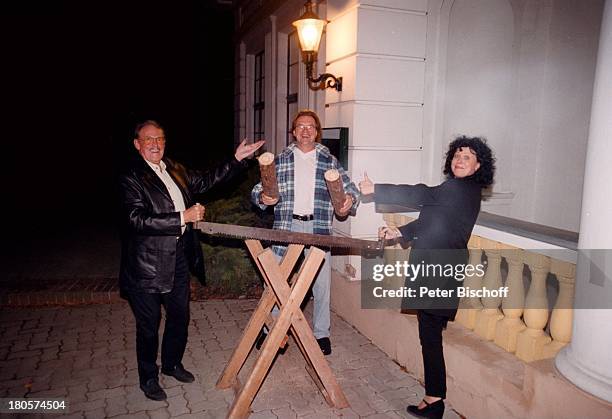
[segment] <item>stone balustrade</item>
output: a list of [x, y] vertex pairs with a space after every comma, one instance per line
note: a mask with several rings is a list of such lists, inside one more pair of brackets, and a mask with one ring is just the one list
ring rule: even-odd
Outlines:
[[[508, 290], [505, 297], [465, 298], [461, 299], [456, 318], [456, 322], [473, 331], [483, 339], [491, 341], [508, 352], [513, 353], [522, 360], [527, 362], [554, 357], [558, 351], [570, 342], [572, 330], [574, 288], [576, 267], [575, 263], [556, 258], [533, 249], [525, 249], [480, 235], [473, 234], [468, 244], [470, 255], [469, 263], [474, 266], [486, 259], [486, 269], [483, 277], [475, 274], [466, 277], [462, 286], [474, 289], [498, 289], [506, 286]], [[384, 219], [388, 226], [401, 226], [415, 219], [399, 214], [385, 214]], [[555, 295], [549, 295], [547, 281], [557, 281], [558, 291], [551, 310], [548, 303]]]

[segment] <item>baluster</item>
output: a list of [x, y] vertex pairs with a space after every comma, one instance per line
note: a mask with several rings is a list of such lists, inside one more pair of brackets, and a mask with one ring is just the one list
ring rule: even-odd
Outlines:
[[[459, 306], [455, 320], [458, 323], [469, 329], [474, 329], [478, 312], [484, 307], [478, 297], [462, 297]], [[470, 251], [469, 263], [472, 267], [482, 263], [481, 261], [482, 253], [480, 236], [472, 235], [468, 243], [469, 253]], [[461, 286], [472, 289], [481, 289], [483, 276], [475, 272], [471, 275], [467, 275]]]
[[[484, 308], [478, 314], [476, 320], [476, 325], [474, 330], [478, 335], [487, 340], [492, 340], [495, 336], [495, 327], [498, 321], [502, 319], [503, 315], [499, 309], [501, 302], [501, 297], [492, 297], [480, 298]], [[487, 258], [487, 267], [483, 282], [483, 289], [494, 290], [500, 289], [502, 285], [501, 272], [500, 268], [501, 258], [500, 243], [492, 240], [482, 238], [481, 243]]]
[[[383, 255], [384, 263], [390, 265], [395, 265], [396, 261], [404, 262], [408, 260], [410, 249], [403, 249], [399, 243], [391, 246], [386, 246]], [[403, 216], [399, 214], [385, 214], [384, 219], [388, 227], [399, 227], [411, 221], [408, 217]], [[405, 285], [405, 276], [386, 277], [383, 283], [386, 289], [399, 289]], [[401, 298], [386, 298], [384, 308], [400, 310], [402, 301]]]
[[551, 358], [555, 356], [561, 348], [565, 346], [570, 342], [572, 333], [574, 291], [576, 266], [572, 263], [551, 259], [551, 272], [555, 274], [559, 283], [559, 294], [550, 319], [550, 333], [553, 340], [548, 344], [544, 346], [543, 355], [544, 358]]
[[532, 278], [528, 293], [525, 301], [524, 320], [527, 328], [518, 335], [517, 343], [516, 356], [527, 362], [531, 362], [543, 358], [543, 346], [551, 342], [550, 336], [543, 330], [547, 323], [549, 314], [546, 290], [546, 280], [550, 267], [550, 260], [548, 257], [530, 252], [525, 252], [525, 261], [529, 266]]
[[502, 303], [502, 309], [504, 317], [501, 321], [496, 324], [495, 337], [494, 342], [508, 352], [516, 352], [517, 335], [526, 328], [521, 318], [523, 311], [525, 299], [525, 291], [523, 281], [523, 269], [524, 265], [523, 258], [524, 251], [520, 249], [509, 246], [501, 251], [502, 255], [506, 260], [508, 265], [508, 275], [505, 285], [508, 289], [507, 297], [503, 298]]

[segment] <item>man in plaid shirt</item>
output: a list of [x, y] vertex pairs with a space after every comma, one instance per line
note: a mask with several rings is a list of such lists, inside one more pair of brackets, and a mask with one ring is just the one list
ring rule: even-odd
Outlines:
[[[254, 186], [251, 196], [252, 202], [262, 209], [274, 204], [274, 229], [318, 234], [331, 235], [334, 210], [324, 177], [325, 172], [330, 169], [339, 170], [347, 197], [342, 207], [336, 215], [341, 219], [355, 214], [359, 201], [359, 191], [334, 156], [330, 154], [328, 148], [320, 144], [322, 130], [320, 120], [313, 110], [301, 110], [293, 120], [292, 131], [295, 141], [279, 154], [275, 160], [276, 171], [279, 193], [279, 199], [273, 199], [263, 194], [261, 182]], [[324, 354], [331, 354], [330, 329], [330, 297], [331, 265], [329, 250], [312, 288], [314, 300], [313, 321], [314, 334]], [[274, 252], [280, 258], [287, 248], [283, 246], [274, 246]], [[258, 340], [257, 349], [261, 346], [267, 334], [263, 333]]]

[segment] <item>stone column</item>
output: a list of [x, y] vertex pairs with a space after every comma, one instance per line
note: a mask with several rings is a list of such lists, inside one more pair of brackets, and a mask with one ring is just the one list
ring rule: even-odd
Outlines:
[[[610, 261], [612, 252], [612, 196], [609, 192], [609, 181], [612, 177], [612, 165], [609, 158], [612, 153], [612, 52], [612, 1], [607, 1], [604, 9], [596, 70], [587, 153], [583, 193], [579, 246], [580, 254], [577, 266], [573, 330], [571, 343], [560, 351], [555, 362], [557, 369], [570, 381], [584, 390], [608, 402], [612, 402], [612, 357], [609, 352], [612, 344], [612, 268]], [[609, 249], [594, 251], [592, 249]]]
[[[375, 183], [417, 183], [421, 181], [421, 163], [424, 148], [423, 131], [424, 110], [429, 104], [425, 97], [425, 79], [427, 59], [428, 0], [370, 0], [366, 1], [326, 0], [326, 12], [325, 59], [327, 66], [319, 69], [343, 78], [342, 92], [326, 88], [324, 120], [327, 127], [349, 127], [348, 165], [347, 170], [353, 181], [359, 182], [365, 170]], [[375, 213], [374, 204], [361, 204], [356, 216], [342, 222], [334, 221], [334, 230], [344, 236], [374, 239], [378, 227], [383, 225], [382, 216]], [[348, 263], [355, 269], [359, 279], [361, 259], [358, 255], [334, 256], [332, 266], [341, 273]]]

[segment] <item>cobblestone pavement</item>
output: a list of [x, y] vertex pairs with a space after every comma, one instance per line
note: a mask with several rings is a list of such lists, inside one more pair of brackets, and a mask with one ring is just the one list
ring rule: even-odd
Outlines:
[[[168, 401], [158, 402], [147, 400], [139, 389], [136, 365], [134, 319], [126, 303], [73, 307], [1, 309], [0, 314], [0, 398], [63, 398], [69, 402], [69, 418], [224, 418], [234, 397], [233, 391], [216, 389], [215, 384], [257, 302], [253, 300], [191, 302], [192, 317], [187, 350], [182, 363], [197, 376], [193, 384], [182, 384], [171, 377], [160, 376], [160, 383], [168, 395]], [[338, 316], [332, 315], [332, 354], [326, 357], [349, 401], [351, 407], [339, 410], [328, 406], [304, 368], [305, 363], [292, 338], [286, 355], [278, 356], [252, 405], [252, 418], [355, 418], [359, 417], [378, 418], [412, 417], [404, 411], [407, 404], [416, 403], [425, 394], [422, 386], [369, 341]], [[239, 377], [243, 383], [258, 353], [253, 350]], [[448, 406], [445, 418], [459, 418]], [[13, 418], [19, 415], [0, 415]], [[37, 417], [32, 414], [20, 417]]]

